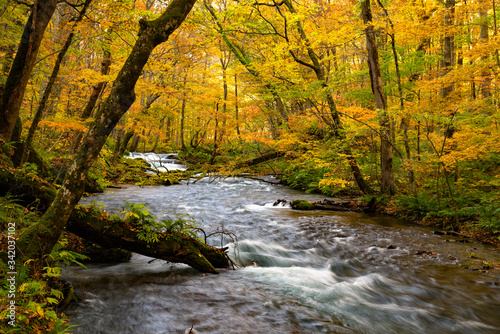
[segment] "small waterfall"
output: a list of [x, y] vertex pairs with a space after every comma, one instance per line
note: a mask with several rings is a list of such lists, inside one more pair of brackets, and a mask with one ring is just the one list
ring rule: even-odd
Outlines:
[[139, 158], [143, 159], [149, 163], [152, 169], [162, 172], [170, 171], [175, 170], [186, 170], [187, 166], [181, 164], [177, 157], [177, 153], [162, 153], [160, 154], [151, 152], [143, 153], [136, 152], [132, 152], [125, 157], [128, 158], [135, 159]]

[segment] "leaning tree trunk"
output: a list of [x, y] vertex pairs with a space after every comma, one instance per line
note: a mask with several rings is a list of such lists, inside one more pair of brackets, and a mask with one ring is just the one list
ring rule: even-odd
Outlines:
[[114, 83], [109, 96], [101, 107], [94, 123], [88, 132], [78, 150], [72, 164], [69, 168], [60, 190], [49, 208], [41, 218], [40, 223], [27, 229], [19, 239], [17, 244], [23, 260], [32, 259], [41, 259], [51, 252], [66, 225], [73, 210], [83, 194], [84, 181], [88, 171], [98, 156], [107, 138], [123, 115], [127, 112], [135, 99], [134, 87], [151, 53], [156, 46], [166, 41], [171, 34], [180, 26], [192, 8], [196, 0], [173, 0], [162, 15], [154, 21], [140, 20], [140, 28], [137, 40], [130, 54], [118, 75]]
[[[401, 112], [405, 110], [403, 92], [401, 80], [401, 74], [399, 66], [398, 53], [397, 53], [395, 36], [394, 29], [394, 25], [390, 17], [388, 12], [385, 8], [380, 0], [377, 0], [378, 4], [383, 10], [390, 25], [392, 31], [389, 35], [391, 38], [391, 45], [393, 57], [395, 65], [396, 76], [397, 82], [400, 105]], [[405, 149], [408, 162], [408, 180], [413, 194], [416, 190], [415, 185], [415, 181], [414, 172], [411, 161], [411, 152], [408, 134], [409, 124], [409, 119], [408, 115], [402, 116], [402, 123]]]
[[[137, 120], [134, 120], [133, 124], [132, 129], [127, 131], [119, 143], [117, 141], [117, 146], [118, 151], [115, 151], [115, 154], [112, 159], [116, 161], [120, 157], [124, 156], [125, 152], [129, 146], [129, 142], [132, 141], [129, 152], [134, 152], [137, 147], [138, 143], [136, 139], [140, 138], [133, 130], [137, 124]], [[156, 93], [149, 96], [146, 103], [141, 110], [141, 114], [147, 115], [148, 110], [151, 106], [161, 95], [160, 93]], [[133, 142], [136, 140], [136, 143]]]
[[391, 135], [391, 123], [387, 113], [387, 104], [383, 89], [382, 77], [380, 69], [378, 52], [375, 39], [375, 33], [372, 21], [371, 7], [369, 0], [365, 0], [361, 3], [362, 15], [365, 26], [366, 46], [368, 57], [368, 61], [371, 85], [379, 115], [380, 133], [381, 147], [380, 151], [381, 173], [381, 193], [386, 193], [391, 195], [395, 194], [393, 170], [393, 161], [392, 146], [390, 141]]
[[27, 84], [34, 66], [39, 48], [46, 28], [55, 10], [58, 0], [40, 0], [35, 2], [30, 15], [26, 23], [17, 52], [8, 76], [0, 102], [0, 134], [6, 142], [10, 142], [18, 119], [20, 110]]

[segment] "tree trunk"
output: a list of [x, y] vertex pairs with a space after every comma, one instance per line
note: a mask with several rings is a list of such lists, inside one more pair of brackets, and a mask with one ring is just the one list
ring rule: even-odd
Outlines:
[[265, 153], [259, 157], [246, 161], [237, 164], [235, 168], [240, 168], [247, 167], [255, 165], [271, 160], [277, 159], [282, 157], [286, 155], [286, 152], [283, 152], [275, 151], [273, 152]]
[[[127, 149], [132, 138], [136, 141], [132, 141], [130, 147], [130, 152], [134, 152], [137, 148], [139, 142], [138, 140], [139, 136], [135, 134], [134, 129], [137, 124], [137, 119], [134, 119], [133, 124], [131, 129], [124, 133], [122, 129], [120, 133], [119, 132], [119, 136], [115, 146], [113, 157], [113, 161], [117, 161], [119, 157], [122, 157]], [[159, 92], [154, 94], [147, 97], [145, 105], [141, 108], [141, 114], [147, 114], [147, 111], [151, 106], [161, 95]]]
[[[454, 64], [454, 37], [452, 32], [446, 32], [443, 43], [443, 65], [442, 76], [445, 76], [451, 69]], [[446, 0], [445, 5], [447, 12], [445, 16], [445, 24], [449, 27], [453, 26], [453, 20], [455, 9], [455, 4], [456, 0]], [[454, 90], [454, 85], [450, 84], [442, 88], [441, 92], [442, 98], [447, 98], [450, 93]]]
[[121, 146], [122, 146], [122, 140], [125, 136], [125, 132], [123, 128], [120, 129], [116, 130], [115, 130], [113, 134], [113, 138], [115, 138], [115, 143], [113, 151], [112, 159], [113, 163], [116, 163], [118, 159]]
[[18, 119], [20, 110], [27, 84], [34, 66], [39, 48], [46, 28], [55, 10], [58, 0], [40, 0], [35, 2], [30, 15], [26, 23], [17, 52], [8, 76], [0, 102], [0, 134], [6, 142], [10, 142]]
[[186, 98], [185, 94], [184, 92], [181, 106], [180, 125], [180, 139], [181, 149], [184, 150], [186, 149], [185, 140], [184, 142], [185, 123], [185, 116]]
[[134, 135], [134, 132], [132, 131], [127, 131], [121, 141], [118, 153], [118, 157], [122, 157], [127, 149], [128, 145], [130, 141]]
[[[297, 31], [304, 43], [310, 63], [299, 58], [294, 51], [290, 49], [289, 52], [294, 61], [313, 70], [324, 91], [324, 98], [327, 102], [330, 113], [331, 120], [327, 121], [327, 123], [340, 141], [346, 139], [343, 126], [335, 101], [332, 96], [331, 92], [328, 88], [327, 78], [325, 74], [325, 71], [321, 64], [321, 61], [310, 45], [312, 45], [300, 21], [295, 22]], [[372, 193], [372, 190], [365, 180], [350, 147], [346, 146], [341, 153], [345, 155], [354, 178], [359, 189], [365, 194]], [[292, 1], [288, 0], [284, 0], [283, 2], [291, 13], [296, 14]]]
[[215, 102], [215, 115], [214, 120], [215, 118], [214, 133], [214, 137], [213, 142], [214, 144], [209, 164], [213, 165], [217, 154], [218, 149], [219, 137], [219, 104]]
[[[480, 36], [482, 43], [486, 43], [489, 41], [488, 24], [488, 16], [487, 9], [482, 8], [479, 13], [481, 20], [481, 24], [480, 22], [481, 27]], [[492, 96], [491, 91], [491, 79], [489, 71], [486, 67], [482, 72], [481, 88], [482, 98], [488, 98]], [[488, 58], [488, 54], [481, 57], [483, 62], [487, 62]]]
[[[400, 73], [398, 56], [396, 47], [396, 43], [394, 31], [394, 25], [387, 11], [380, 0], [377, 0], [379, 6], [383, 9], [388, 21], [389, 21], [393, 33], [388, 35], [391, 37], [391, 45], [395, 66], [398, 89], [399, 98], [400, 104], [400, 108], [403, 112], [404, 108], [405, 110], [403, 93], [401, 79], [401, 73]], [[404, 142], [409, 171], [408, 172], [408, 179], [412, 192], [415, 193], [416, 189], [414, 171], [411, 162], [411, 153], [409, 139], [408, 135], [409, 123], [409, 116], [402, 116], [402, 123], [404, 138]], [[393, 131], [393, 136], [395, 135], [395, 131]]]
[[112, 89], [109, 96], [101, 107], [94, 123], [85, 137], [67, 173], [60, 190], [49, 208], [41, 218], [40, 223], [27, 229], [19, 239], [17, 244], [23, 259], [41, 259], [51, 252], [67, 223], [71, 213], [83, 194], [84, 181], [88, 171], [98, 156], [107, 138], [121, 118], [127, 111], [135, 99], [134, 87], [151, 53], [156, 46], [165, 41], [180, 25], [190, 11], [196, 0], [173, 0], [162, 15], [154, 21], [140, 20], [140, 28], [137, 40], [130, 54], [114, 82]]
[[22, 151], [20, 165], [24, 164], [28, 158], [32, 141], [39, 124], [45, 111], [47, 103], [59, 73], [60, 67], [67, 52], [73, 40], [75, 34], [73, 29], [75, 29], [78, 23], [81, 22], [86, 12], [92, 1], [93, 0], [86, 0], [78, 16], [75, 20], [72, 29], [59, 53], [53, 68], [51, 75], [47, 84], [41, 100], [36, 111], [30, 127], [28, 133], [25, 143], [22, 147]]
[[[493, 36], [497, 37], [497, 28], [496, 5], [496, 1], [494, 0], [492, 1], [493, 17]], [[495, 49], [495, 59], [498, 67], [499, 65], [500, 67], [500, 60], [499, 53], [498, 49]]]
[[240, 135], [239, 118], [239, 114], [238, 95], [238, 87], [237, 74], [235, 74], [234, 77], [234, 86], [235, 104], [235, 114], [236, 128], [236, 132], [238, 136]]
[[[103, 81], [98, 83], [92, 87], [92, 91], [88, 101], [81, 115], [80, 114], [81, 119], [85, 120], [91, 116], [93, 111], [95, 108], [98, 100], [107, 85], [107, 81]], [[101, 75], [105, 76], [109, 74], [110, 70], [111, 60], [111, 52], [106, 48], [103, 52], [103, 59], [101, 65]], [[83, 132], [78, 131], [76, 134], [72, 144], [71, 151], [72, 154], [75, 154], [80, 144], [81, 140], [83, 136]]]
[[372, 21], [371, 7], [369, 0], [365, 0], [361, 3], [362, 15], [365, 26], [366, 44], [371, 85], [379, 115], [381, 148], [380, 152], [381, 172], [381, 193], [386, 194], [394, 195], [395, 193], [393, 170], [393, 161], [392, 146], [390, 141], [391, 135], [391, 123], [387, 113], [387, 103], [383, 89], [383, 85], [379, 62], [379, 58], [375, 38], [375, 33]]
[[134, 136], [131, 142], [131, 144], [129, 148], [129, 152], [137, 152], [137, 150], [140, 140], [141, 137], [137, 134], [134, 134]]
[[180, 141], [181, 149], [184, 150], [186, 149], [185, 140], [184, 142], [185, 122], [185, 112], [187, 99], [186, 88], [187, 76], [187, 72], [184, 77], [183, 84], [182, 102], [181, 106], [180, 125], [180, 130], [179, 128], [180, 134]]

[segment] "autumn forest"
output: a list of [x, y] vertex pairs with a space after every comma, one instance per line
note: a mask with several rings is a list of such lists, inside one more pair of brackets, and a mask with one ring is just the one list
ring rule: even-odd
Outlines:
[[[500, 123], [499, 103], [500, 47], [498, 2], [487, 0], [310, 0], [142, 0], [98, 1], [86, 0], [0, 0], [0, 117], [2, 230], [7, 230], [7, 221], [18, 220], [16, 261], [34, 261], [25, 274], [47, 280], [46, 257], [60, 247], [61, 233], [68, 229], [112, 247], [116, 239], [95, 240], [92, 236], [104, 218], [99, 210], [82, 209], [77, 204], [83, 194], [118, 183], [163, 184], [197, 173], [227, 177], [237, 175], [275, 175], [284, 184], [303, 191], [370, 203], [376, 211], [471, 236], [481, 241], [498, 245], [500, 233]], [[129, 152], [177, 153], [180, 160], [189, 167], [187, 174], [125, 176], [124, 170], [139, 171], [141, 164], [126, 158]], [[213, 272], [224, 259], [223, 255], [197, 244], [196, 253], [205, 255], [203, 264], [176, 253], [177, 259], [205, 272]], [[29, 309], [18, 320], [61, 329], [65, 322], [50, 312], [37, 319]], [[38, 286], [48, 300], [61, 303], [46, 286]], [[85, 214], [96, 222], [91, 228], [78, 222]], [[77, 261], [77, 254], [68, 251], [65, 256]]]

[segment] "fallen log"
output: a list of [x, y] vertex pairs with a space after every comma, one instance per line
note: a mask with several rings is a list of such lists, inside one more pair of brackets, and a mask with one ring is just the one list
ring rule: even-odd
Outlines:
[[137, 232], [133, 231], [133, 227], [127, 221], [115, 218], [111, 219], [110, 215], [95, 208], [78, 206], [72, 214], [68, 225], [66, 229], [71, 232], [87, 240], [92, 241], [107, 248], [119, 248], [131, 251], [140, 254], [172, 262], [187, 264], [201, 272], [218, 273], [215, 268], [225, 268], [230, 266], [224, 250], [212, 247], [187, 235], [175, 232], [158, 234], [158, 241], [148, 243], [138, 238]]
[[253, 166], [261, 163], [264, 162], [275, 159], [285, 156], [286, 152], [282, 152], [276, 151], [275, 152], [271, 152], [264, 154], [259, 157], [236, 164], [236, 168], [240, 168]]
[[[77, 206], [71, 216], [67, 230], [78, 236], [106, 247], [114, 247], [165, 260], [171, 262], [175, 262], [187, 264], [202, 272], [217, 273], [216, 268], [225, 268], [230, 265], [223, 249], [216, 248], [181, 233], [159, 233], [159, 242], [148, 243], [138, 238], [137, 233], [132, 230], [130, 224], [124, 220], [115, 218], [111, 219], [108, 213], [92, 208]], [[6, 166], [1, 166], [0, 171], [0, 196], [13, 195], [20, 204], [34, 211], [44, 212], [48, 207], [55, 196], [56, 190], [51, 184], [33, 175], [27, 175], [16, 169]], [[26, 240], [30, 242], [43, 242], [43, 240]]]

